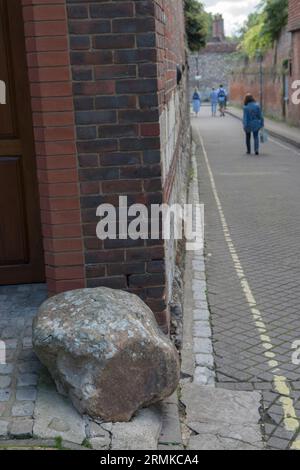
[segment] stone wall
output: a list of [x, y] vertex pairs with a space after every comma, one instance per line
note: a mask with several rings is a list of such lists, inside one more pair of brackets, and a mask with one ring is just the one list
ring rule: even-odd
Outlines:
[[[201, 93], [203, 99], [208, 99], [212, 87], [218, 88], [220, 84], [223, 84], [230, 93], [230, 81], [231, 73], [237, 61], [236, 55], [235, 53], [236, 45], [225, 43], [208, 44], [206, 48], [198, 54], [191, 54], [189, 59], [190, 75], [190, 97], [195, 86], [197, 85]], [[196, 82], [195, 77], [198, 75], [202, 76], [200, 80]]]

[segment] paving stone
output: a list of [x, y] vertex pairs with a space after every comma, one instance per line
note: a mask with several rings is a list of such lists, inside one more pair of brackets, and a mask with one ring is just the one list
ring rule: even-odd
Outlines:
[[[190, 437], [189, 446], [189, 450], [244, 450], [263, 450], [264, 446], [261, 440], [261, 434], [258, 426], [248, 425], [247, 429], [241, 425], [229, 426], [231, 425], [223, 425], [220, 429], [220, 425], [203, 423], [200, 425], [194, 425], [199, 435]], [[193, 429], [193, 422], [191, 426]]]
[[200, 338], [211, 338], [212, 334], [212, 332], [210, 326], [208, 322], [196, 321], [195, 323], [194, 321], [193, 332], [194, 336]]
[[17, 386], [20, 387], [26, 387], [34, 385], [36, 385], [38, 381], [38, 377], [37, 374], [32, 374], [29, 373], [25, 374], [20, 374], [18, 377]]
[[11, 384], [11, 376], [7, 376], [4, 375], [0, 376], [0, 389], [4, 389], [8, 388]]
[[14, 339], [16, 334], [16, 330], [17, 329], [10, 326], [5, 328], [4, 328], [1, 334], [1, 339], [3, 340], [10, 339]]
[[24, 361], [26, 362], [22, 362], [18, 363], [18, 369], [19, 373], [23, 374], [26, 373], [33, 373], [38, 374], [42, 367], [41, 363], [37, 361]]
[[36, 387], [21, 387], [23, 388], [18, 388], [16, 391], [16, 396], [17, 400], [22, 401], [34, 401], [36, 400], [37, 392]]
[[3, 402], [0, 402], [0, 417], [4, 416], [5, 413], [7, 408], [7, 403]]
[[11, 390], [9, 389], [3, 389], [5, 390], [0, 389], [0, 402], [5, 402], [9, 401], [11, 394]]
[[163, 451], [165, 450], [171, 453], [174, 451], [179, 450], [181, 451], [184, 450], [184, 446], [182, 445], [171, 445], [173, 444], [167, 445], [160, 445], [159, 443], [158, 448], [159, 451]]
[[1, 419], [0, 420], [0, 438], [6, 437], [8, 434], [8, 430], [9, 422], [5, 420]]
[[195, 354], [200, 353], [208, 354], [212, 354], [213, 351], [212, 346], [210, 339], [204, 338], [194, 338], [194, 352]]
[[10, 422], [9, 431], [9, 436], [13, 438], [22, 439], [28, 438], [32, 437], [33, 433], [33, 420], [31, 419], [14, 419], [11, 424]]
[[109, 434], [108, 433], [104, 436], [106, 437], [99, 437], [91, 438], [89, 441], [92, 447], [92, 449], [97, 450], [109, 450], [110, 448], [111, 442], [111, 438]]
[[22, 342], [23, 348], [32, 348], [32, 337], [27, 337], [23, 338]]
[[68, 399], [60, 395], [54, 391], [45, 391], [44, 389], [40, 389], [38, 393], [34, 414], [34, 435], [42, 439], [49, 439], [54, 438], [58, 435], [62, 437], [65, 440], [74, 443], [81, 444], [86, 437], [85, 428], [86, 426], [84, 418], [79, 415]]
[[191, 450], [195, 450], [226, 449], [230, 450], [245, 449], [264, 449], [259, 423], [260, 417], [259, 411], [261, 396], [258, 392], [241, 392], [231, 391], [188, 383], [183, 385], [181, 399], [186, 408], [186, 422], [188, 427], [199, 435], [191, 437], [188, 447]]
[[214, 365], [214, 359], [212, 354], [207, 354], [201, 353], [203, 354], [197, 354], [195, 355], [195, 359], [196, 365], [213, 369]]
[[29, 417], [33, 415], [34, 407], [34, 402], [27, 401], [25, 402], [16, 402], [12, 408], [12, 416], [17, 417]]
[[11, 374], [13, 370], [13, 364], [0, 364], [0, 374], [2, 375]]
[[161, 414], [156, 407], [151, 407], [151, 408], [140, 410], [134, 419], [129, 423], [115, 423], [112, 427], [112, 443], [111, 450], [157, 450], [158, 442], [162, 427], [162, 421]]
[[194, 379], [195, 384], [200, 385], [207, 385], [214, 386], [215, 382], [215, 375], [214, 371], [213, 371], [207, 367], [201, 367], [197, 366], [195, 370]]
[[182, 438], [181, 434], [180, 421], [178, 407], [178, 403], [174, 404], [162, 403], [162, 428], [159, 440], [159, 444], [170, 445], [174, 446], [175, 445], [182, 445]]
[[204, 290], [195, 290], [193, 294], [194, 294], [194, 297], [196, 301], [205, 302], [207, 298], [206, 295], [206, 291]]
[[210, 315], [209, 311], [204, 309], [198, 310], [195, 309], [193, 313], [194, 315], [194, 320], [197, 321], [208, 321], [210, 317]]

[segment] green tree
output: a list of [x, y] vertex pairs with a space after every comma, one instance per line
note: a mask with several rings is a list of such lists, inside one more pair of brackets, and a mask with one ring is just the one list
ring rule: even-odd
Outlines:
[[269, 36], [272, 42], [277, 41], [283, 28], [287, 24], [288, 20], [288, 0], [267, 0], [264, 10], [265, 16], [265, 20], [264, 27], [262, 33]]
[[250, 58], [254, 57], [258, 52], [263, 53], [273, 46], [278, 39], [282, 30], [286, 26], [288, 19], [288, 0], [263, 0], [256, 12], [250, 14], [244, 26], [240, 32], [240, 49]]
[[205, 46], [206, 42], [209, 32], [210, 20], [210, 16], [206, 13], [204, 9], [203, 4], [196, 0], [184, 0], [184, 5], [186, 24], [186, 28], [188, 44], [190, 51], [196, 51]]

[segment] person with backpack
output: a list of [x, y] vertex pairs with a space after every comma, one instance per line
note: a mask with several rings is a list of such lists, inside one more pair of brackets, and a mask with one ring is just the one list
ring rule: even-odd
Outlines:
[[220, 85], [219, 89], [218, 90], [218, 100], [220, 113], [221, 117], [225, 117], [225, 112], [227, 100], [227, 93], [223, 85]]
[[199, 111], [200, 113], [201, 105], [201, 96], [199, 91], [197, 87], [196, 87], [194, 91], [192, 100], [193, 106], [193, 110], [196, 116], [198, 117]]
[[212, 113], [212, 117], [215, 117], [217, 112], [218, 98], [218, 91], [214, 88], [213, 87], [210, 95], [211, 107]]
[[262, 111], [260, 106], [253, 97], [250, 93], [245, 96], [244, 107], [243, 125], [246, 135], [246, 140], [247, 154], [251, 154], [251, 139], [252, 133], [254, 138], [254, 146], [255, 154], [259, 156], [259, 132], [264, 126], [264, 119]]

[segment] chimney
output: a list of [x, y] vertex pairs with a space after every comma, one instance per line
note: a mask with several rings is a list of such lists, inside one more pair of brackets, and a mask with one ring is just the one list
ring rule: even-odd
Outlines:
[[223, 16], [220, 14], [218, 14], [214, 16], [213, 21], [213, 40], [220, 42], [222, 42], [225, 40], [225, 36], [224, 21]]

